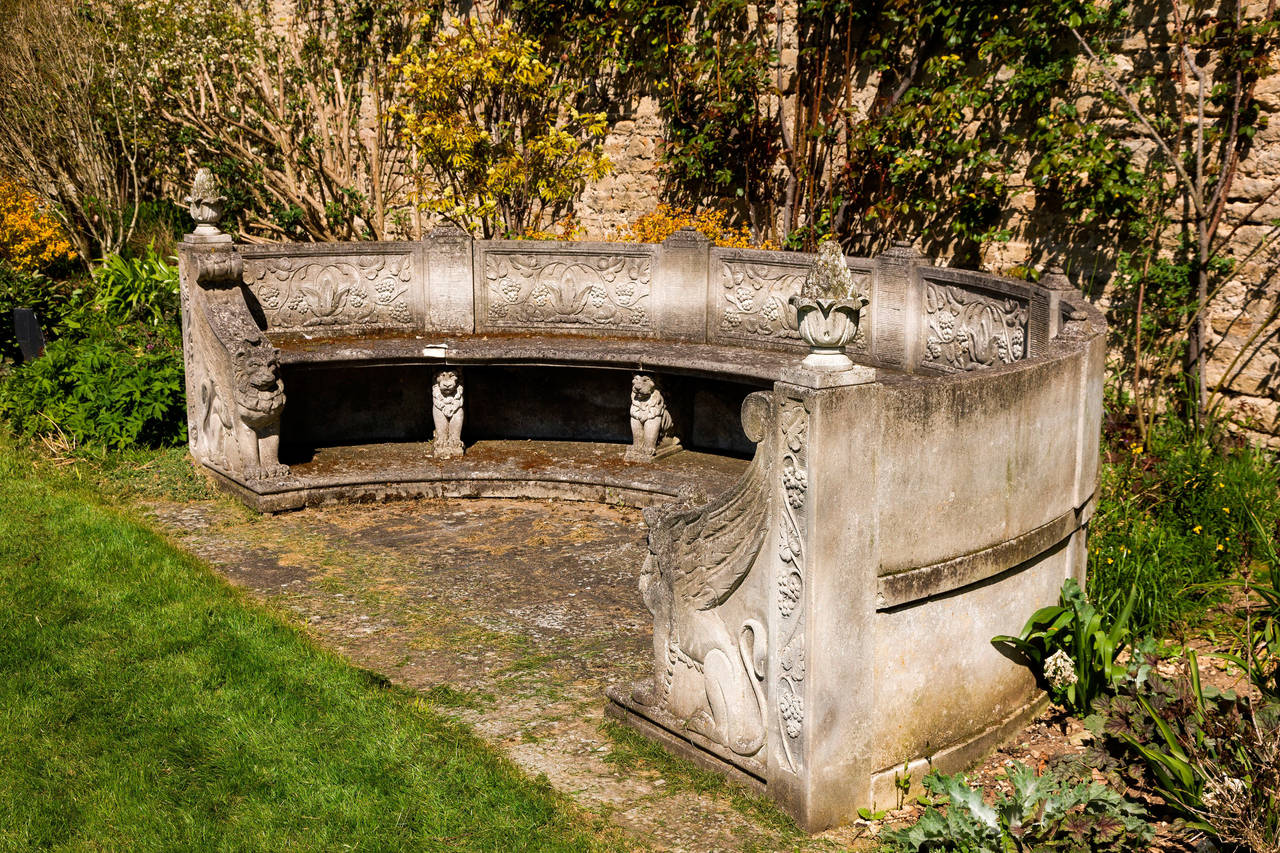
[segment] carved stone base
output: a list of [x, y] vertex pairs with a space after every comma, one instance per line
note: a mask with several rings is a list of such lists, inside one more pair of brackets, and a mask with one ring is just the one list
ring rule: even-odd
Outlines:
[[706, 769], [718, 772], [760, 793], [765, 791], [765, 765], [756, 758], [738, 755], [723, 745], [714, 742], [690, 730], [675, 718], [665, 714], [658, 708], [640, 705], [631, 698], [632, 687], [625, 685], [614, 685], [605, 690], [608, 701], [605, 710], [606, 715], [658, 742], [671, 751], [690, 760]]
[[629, 445], [624, 456], [625, 460], [631, 462], [649, 462], [668, 457], [680, 452], [684, 449], [676, 436], [669, 436], [659, 443], [658, 447], [651, 451], [646, 448]]
[[246, 471], [244, 475], [246, 481], [254, 483], [270, 482], [274, 483], [287, 481], [291, 479], [291, 472], [287, 465], [277, 463]]
[[446, 459], [460, 457], [465, 455], [465, 446], [460, 442], [452, 442], [445, 440], [437, 439], [432, 442], [432, 455], [438, 459]]
[[824, 371], [845, 371], [854, 367], [854, 363], [842, 349], [825, 349], [814, 347], [801, 363], [810, 369]]

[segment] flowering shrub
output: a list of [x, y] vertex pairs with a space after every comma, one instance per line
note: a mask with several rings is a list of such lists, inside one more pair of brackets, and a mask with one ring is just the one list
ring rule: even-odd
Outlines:
[[[519, 33], [509, 21], [494, 22], [464, 18], [431, 33], [426, 47], [412, 46], [392, 59], [399, 100], [394, 110], [402, 125], [399, 134], [415, 184], [414, 200], [421, 209], [431, 211], [468, 230], [480, 230], [484, 237], [518, 234], [568, 210], [587, 180], [603, 177], [611, 168], [600, 141], [607, 129], [606, 113], [579, 112], [573, 105], [577, 93], [556, 78], [555, 71], [539, 59], [540, 43]], [[419, 26], [429, 32], [433, 23], [424, 17]]]
[[710, 240], [714, 245], [729, 248], [749, 248], [778, 249], [777, 245], [771, 241], [765, 241], [754, 247], [749, 229], [745, 226], [734, 228], [726, 223], [727, 214], [724, 210], [708, 209], [695, 213], [690, 209], [660, 204], [655, 210], [638, 218], [618, 231], [613, 239], [624, 242], [660, 243], [677, 231], [683, 228], [694, 228]]
[[586, 234], [586, 228], [577, 221], [575, 216], [571, 213], [556, 222], [548, 228], [542, 228], [531, 226], [526, 227], [520, 235], [520, 239], [531, 240], [558, 241], [568, 241], [580, 239]]
[[50, 214], [38, 197], [10, 179], [0, 176], [0, 260], [23, 272], [41, 271], [65, 262], [73, 257], [72, 247], [60, 222]]

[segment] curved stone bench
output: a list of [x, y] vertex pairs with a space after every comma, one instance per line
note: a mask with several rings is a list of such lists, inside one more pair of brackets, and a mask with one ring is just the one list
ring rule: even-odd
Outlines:
[[[236, 246], [220, 235], [188, 239], [180, 255], [191, 451], [220, 481], [258, 509], [280, 510], [325, 500], [417, 495], [516, 495], [622, 501], [646, 507], [651, 552], [638, 581], [655, 621], [653, 679], [610, 689], [608, 712], [679, 751], [765, 791], [811, 830], [893, 803], [897, 774], [960, 769], [1027, 719], [1040, 694], [1027, 670], [988, 642], [997, 633], [1017, 633], [1030, 611], [1054, 601], [1065, 577], [1084, 578], [1086, 532], [1096, 482], [1105, 330], [1100, 316], [1057, 274], [1040, 285], [933, 266], [904, 246], [847, 262], [870, 299], [850, 352], [858, 367], [836, 372], [808, 369], [788, 306], [814, 258], [808, 255], [714, 248], [693, 232], [680, 232], [661, 245], [477, 241], [446, 227], [420, 243]], [[664, 418], [685, 450], [674, 455], [628, 452], [633, 375], [655, 380], [666, 403]], [[462, 378], [463, 406], [431, 401], [434, 377], [449, 370]], [[460, 411], [465, 456], [449, 456], [449, 434]]]

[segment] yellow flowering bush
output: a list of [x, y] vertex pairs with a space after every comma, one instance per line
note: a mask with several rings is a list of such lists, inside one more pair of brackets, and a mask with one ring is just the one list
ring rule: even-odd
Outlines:
[[0, 260], [21, 271], [32, 272], [43, 270], [72, 258], [73, 251], [61, 224], [44, 206], [37, 196], [10, 179], [0, 176]]
[[[518, 33], [510, 22], [467, 18], [452, 21], [433, 33], [424, 47], [412, 46], [392, 59], [399, 96], [398, 116], [404, 124], [399, 136], [409, 158], [418, 206], [485, 237], [517, 235], [565, 212], [588, 180], [601, 178], [611, 169], [601, 142], [608, 126], [605, 113], [579, 112], [573, 105], [575, 92], [556, 79], [553, 70], [539, 59], [539, 43]], [[424, 18], [420, 28], [433, 26]]]
[[531, 240], [556, 241], [571, 241], [581, 239], [586, 233], [586, 228], [578, 222], [574, 214], [568, 214], [548, 228], [541, 228], [532, 226], [526, 227], [520, 235], [520, 239]]
[[768, 240], [757, 246], [753, 246], [749, 229], [744, 226], [734, 228], [726, 223], [727, 214], [724, 210], [706, 209], [696, 213], [689, 209], [660, 204], [655, 210], [638, 218], [618, 231], [614, 239], [623, 242], [660, 243], [681, 228], [695, 228], [715, 245], [728, 248], [750, 248], [777, 249], [778, 245]]

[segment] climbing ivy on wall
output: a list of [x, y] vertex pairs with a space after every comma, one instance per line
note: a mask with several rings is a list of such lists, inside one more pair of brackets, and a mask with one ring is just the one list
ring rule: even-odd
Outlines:
[[[1054, 238], [1061, 239], [1063, 226], [1120, 227], [1134, 219], [1145, 187], [1129, 149], [1117, 144], [1109, 127], [1088, 121], [1073, 98], [1078, 50], [1068, 28], [1073, 20], [1094, 39], [1104, 39], [1118, 24], [1118, 7], [1106, 8], [1062, 0], [1031, 0], [1021, 3], [896, 0], [854, 4], [844, 0], [809, 0], [800, 9], [800, 78], [826, 81], [799, 91], [782, 213], [792, 243], [810, 243], [824, 231], [849, 239], [858, 232], [921, 233], [933, 249], [973, 263], [983, 245], [1009, 238], [1009, 205], [1015, 193], [1031, 191], [1039, 211], [1054, 219]], [[879, 77], [869, 100], [852, 104], [861, 77], [872, 71]]]
[[[856, 250], [860, 233], [921, 232], [937, 251], [972, 259], [985, 244], [1009, 238], [1009, 201], [1016, 192], [1029, 189], [1054, 216], [1053, 235], [1060, 239], [1063, 225], [1118, 233], [1137, 220], [1148, 187], [1128, 148], [1117, 144], [1109, 127], [1091, 123], [1070, 97], [1079, 51], [1068, 29], [1073, 25], [1100, 43], [1117, 28], [1122, 5], [1092, 5], [1073, 0], [1031, 0], [1014, 7], [992, 0], [956, 4], [947, 0], [803, 0], [792, 18], [779, 20], [776, 6], [725, 0], [709, 3], [658, 3], [651, 0], [518, 0], [503, 8], [538, 38], [561, 74], [591, 68], [597, 104], [616, 109], [642, 91], [656, 96], [666, 126], [662, 152], [667, 197], [679, 203], [725, 207], [750, 225], [757, 239], [773, 238], [802, 249], [831, 233]], [[794, 76], [785, 71], [777, 48], [785, 41], [800, 44]]]

